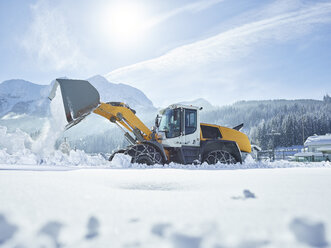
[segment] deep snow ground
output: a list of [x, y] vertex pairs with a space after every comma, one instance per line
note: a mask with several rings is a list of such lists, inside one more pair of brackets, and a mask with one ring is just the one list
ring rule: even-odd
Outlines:
[[[54, 171], [50, 166], [36, 172], [31, 165], [29, 170], [21, 170], [25, 166], [16, 166], [17, 170], [0, 170], [0, 247], [186, 247], [193, 248], [204, 247], [212, 248], [229, 247], [327, 247], [331, 239], [331, 168], [287, 168], [222, 170], [214, 169], [180, 169], [176, 168], [128, 169], [101, 168], [79, 169], [81, 167], [54, 167], [61, 170]], [[1, 165], [2, 169], [13, 165]]]

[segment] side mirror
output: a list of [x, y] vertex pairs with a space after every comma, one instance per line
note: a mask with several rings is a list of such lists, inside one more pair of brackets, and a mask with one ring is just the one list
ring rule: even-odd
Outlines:
[[160, 118], [161, 118], [158, 114], [155, 119], [155, 125], [158, 129], [159, 128], [160, 122]]

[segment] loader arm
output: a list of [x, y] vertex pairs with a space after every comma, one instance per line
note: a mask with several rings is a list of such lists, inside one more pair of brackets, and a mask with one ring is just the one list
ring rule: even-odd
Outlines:
[[123, 127], [134, 134], [138, 141], [150, 140], [153, 139], [153, 134], [151, 130], [137, 117], [133, 110], [123, 103], [103, 103], [101, 102], [99, 106], [93, 111], [96, 114], [100, 115], [121, 127]]
[[[106, 103], [100, 102], [100, 97], [99, 93], [88, 81], [82, 80], [60, 79], [56, 79], [48, 99], [52, 100], [58, 93], [58, 86], [60, 86], [61, 92], [66, 118], [68, 122], [66, 129], [68, 129], [77, 124], [92, 112], [104, 117], [117, 125], [125, 132], [125, 136], [129, 142], [133, 144], [150, 140], [155, 140], [156, 134], [149, 129], [136, 115], [134, 110], [124, 103], [116, 102], [110, 102]], [[134, 134], [135, 138], [132, 137], [125, 129]]]

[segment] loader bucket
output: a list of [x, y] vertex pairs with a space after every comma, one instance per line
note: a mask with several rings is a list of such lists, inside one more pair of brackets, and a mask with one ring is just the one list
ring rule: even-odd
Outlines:
[[96, 88], [91, 85], [88, 81], [82, 80], [60, 79], [56, 79], [55, 83], [49, 97], [50, 101], [54, 98], [57, 90], [58, 84], [60, 87], [63, 101], [66, 117], [68, 122], [67, 129], [78, 123], [94, 110], [100, 103], [100, 96]]

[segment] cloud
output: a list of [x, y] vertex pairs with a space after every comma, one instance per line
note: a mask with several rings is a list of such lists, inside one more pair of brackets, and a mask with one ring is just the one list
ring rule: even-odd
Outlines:
[[[176, 48], [160, 57], [117, 69], [106, 75], [109, 80], [116, 82], [125, 82], [141, 89], [149, 96], [156, 105], [166, 104], [186, 98], [197, 98], [203, 96], [219, 104], [224, 104], [232, 101], [254, 90], [254, 97], [258, 94], [262, 95], [269, 91], [274, 85], [266, 86], [253, 77], [249, 81], [242, 76], [249, 74], [250, 65], [240, 64], [242, 60], [264, 45], [284, 43], [311, 33], [316, 24], [331, 23], [331, 3], [321, 3], [306, 5], [299, 3], [286, 5], [284, 1], [277, 1], [266, 7], [269, 14], [274, 13], [272, 17], [265, 17], [251, 21], [209, 38]], [[220, 99], [220, 90], [223, 94]]]
[[177, 15], [187, 12], [192, 13], [196, 13], [212, 7], [212, 6], [224, 1], [225, 0], [202, 0], [204, 1], [199, 1], [185, 5], [162, 14], [153, 19], [149, 20], [150, 24], [150, 26], [155, 26], [160, 23], [165, 21]]
[[35, 4], [31, 6], [32, 17], [32, 21], [23, 38], [21, 44], [26, 51], [33, 59], [37, 58], [40, 66], [44, 68], [48, 68], [59, 71], [62, 70], [74, 70], [83, 67], [88, 63], [87, 59], [82, 52], [70, 32], [63, 14], [63, 12], [59, 7], [53, 6], [46, 0], [38, 0]]

